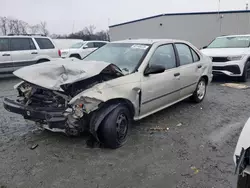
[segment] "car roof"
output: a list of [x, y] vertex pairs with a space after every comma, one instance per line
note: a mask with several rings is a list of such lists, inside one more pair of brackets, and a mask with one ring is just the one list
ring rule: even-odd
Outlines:
[[186, 41], [179, 40], [173, 39], [126, 39], [128, 40], [115, 41], [111, 43], [131, 43], [146, 44], [152, 44], [156, 43], [161, 42], [171, 43], [182, 42], [186, 43]]
[[38, 35], [12, 35], [10, 36], [0, 36], [0, 38], [35, 38], [33, 37], [38, 38], [49, 38], [49, 37]]
[[250, 34], [244, 34], [242, 35], [227, 35], [216, 37], [219, 38], [232, 37], [250, 37]]
[[82, 41], [85, 42], [99, 42], [108, 43], [108, 41], [95, 40], [90, 40], [92, 41]]

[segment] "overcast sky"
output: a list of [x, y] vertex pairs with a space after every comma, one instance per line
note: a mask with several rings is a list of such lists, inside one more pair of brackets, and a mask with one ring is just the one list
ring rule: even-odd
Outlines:
[[[111, 25], [136, 19], [155, 15], [165, 13], [193, 12], [202, 11], [218, 11], [218, 0], [0, 0], [0, 16], [3, 16], [17, 18], [25, 21], [31, 24], [35, 24], [45, 20], [47, 22], [50, 33], [56, 33], [60, 34], [71, 33], [73, 29], [73, 22], [74, 24], [74, 31], [77, 31], [88, 25], [92, 24], [96, 26], [97, 30], [107, 29], [109, 24]], [[221, 10], [240, 10], [245, 9], [246, 0], [221, 0]]]

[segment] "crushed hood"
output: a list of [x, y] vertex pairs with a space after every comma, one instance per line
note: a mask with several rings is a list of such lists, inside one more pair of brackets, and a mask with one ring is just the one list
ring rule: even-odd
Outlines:
[[212, 57], [222, 57], [233, 56], [237, 56], [246, 54], [249, 49], [247, 48], [208, 48], [206, 49], [202, 49], [201, 52], [206, 55]]
[[55, 90], [62, 90], [60, 86], [63, 85], [72, 83], [86, 79], [97, 75], [101, 73], [103, 69], [110, 65], [110, 63], [99, 61], [85, 61], [73, 59], [69, 59], [65, 60], [61, 60], [48, 62], [29, 66], [19, 69], [12, 74], [28, 82], [48, 89]]

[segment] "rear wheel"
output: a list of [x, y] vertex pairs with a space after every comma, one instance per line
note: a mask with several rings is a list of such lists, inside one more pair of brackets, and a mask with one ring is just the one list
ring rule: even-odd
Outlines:
[[250, 62], [248, 61], [247, 61], [244, 68], [243, 73], [241, 77], [238, 79], [242, 82], [246, 82], [248, 78], [250, 71]]
[[40, 59], [42, 60], [38, 60], [37, 63], [37, 64], [47, 62], [51, 60], [44, 59]]
[[121, 147], [127, 140], [127, 138], [131, 124], [131, 116], [128, 109], [125, 105], [120, 105], [109, 114], [107, 116], [103, 121], [99, 128], [98, 132], [100, 140], [104, 145], [106, 147], [114, 149]]
[[244, 177], [241, 175], [238, 176], [237, 187], [238, 188], [250, 188], [250, 176], [247, 174], [245, 174]]
[[71, 57], [78, 58], [76, 59], [81, 59], [80, 55], [78, 54], [74, 54], [69, 57]]
[[207, 88], [206, 80], [203, 78], [201, 78], [198, 83], [195, 91], [191, 97], [191, 100], [197, 103], [201, 102], [201, 100], [202, 102], [206, 94], [206, 86]]

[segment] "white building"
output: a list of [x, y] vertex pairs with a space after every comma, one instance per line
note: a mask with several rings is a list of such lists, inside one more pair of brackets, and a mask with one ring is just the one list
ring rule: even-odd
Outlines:
[[128, 39], [147, 38], [169, 38], [186, 40], [192, 43], [198, 47], [202, 47], [210, 43], [215, 37], [223, 35], [234, 34], [250, 34], [250, 10], [238, 10], [236, 11], [205, 12], [181, 13], [175, 13], [158, 15], [141, 19], [119, 24], [109, 26], [110, 30], [110, 37], [111, 41]]

